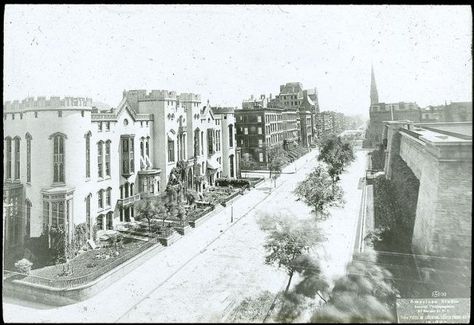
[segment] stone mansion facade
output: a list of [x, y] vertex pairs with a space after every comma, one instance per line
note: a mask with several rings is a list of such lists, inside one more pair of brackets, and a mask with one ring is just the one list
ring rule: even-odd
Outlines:
[[50, 227], [63, 226], [70, 236], [76, 224], [85, 223], [90, 239], [94, 223], [100, 229], [112, 229], [119, 223], [133, 220], [135, 203], [143, 198], [156, 195], [165, 190], [171, 170], [180, 162], [186, 169], [186, 186], [199, 192], [213, 184], [218, 177], [238, 177], [236, 157], [235, 122], [233, 109], [212, 108], [201, 103], [200, 95], [163, 90], [130, 90], [123, 92], [123, 98], [116, 108], [103, 111], [93, 107], [91, 99], [70, 97], [28, 98], [22, 101], [5, 102], [3, 114], [4, 132], [4, 242], [6, 248], [22, 247], [25, 239], [39, 236]]

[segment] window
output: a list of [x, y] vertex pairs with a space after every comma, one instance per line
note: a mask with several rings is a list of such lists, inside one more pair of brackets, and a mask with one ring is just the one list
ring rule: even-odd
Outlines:
[[20, 177], [20, 139], [19, 137], [15, 137], [14, 139], [15, 149], [15, 179], [19, 179]]
[[204, 151], [204, 133], [205, 132], [201, 131], [201, 146], [200, 144], [201, 151], [201, 155], [203, 155]]
[[25, 137], [27, 141], [27, 182], [30, 183], [31, 181], [31, 140], [32, 140], [31, 136], [27, 133]]
[[200, 133], [199, 129], [196, 129], [194, 132], [194, 155], [195, 157], [199, 156], [200, 151], [199, 138], [199, 133]]
[[90, 133], [86, 134], [86, 171], [86, 178], [90, 178], [90, 143], [91, 133], [89, 132]]
[[129, 140], [130, 143], [129, 144], [130, 152], [129, 150], [130, 164], [130, 172], [133, 173], [134, 173], [134, 138], [132, 137], [130, 137]]
[[91, 199], [92, 194], [89, 194], [86, 198], [86, 226], [89, 240], [91, 237], [90, 238], [91, 223], [91, 217], [90, 219], [91, 213], [90, 207]]
[[168, 162], [173, 162], [175, 161], [174, 152], [174, 142], [173, 140], [168, 138]]
[[81, 117], [84, 117], [84, 110], [81, 110]]
[[62, 111], [58, 111], [58, 117], [62, 117]]
[[113, 214], [114, 213], [110, 212], [108, 214], [107, 212], [106, 219], [106, 229], [108, 230], [112, 230], [113, 228]]
[[35, 118], [38, 118], [38, 112], [35, 112]]
[[220, 151], [221, 149], [221, 145], [220, 130], [216, 130], [216, 151]]
[[244, 129], [244, 134], [247, 135], [248, 135], [248, 129], [246, 126]]
[[110, 131], [110, 122], [106, 122], [106, 131]]
[[101, 132], [102, 130], [102, 122], [99, 122], [98, 125], [98, 131]]
[[258, 134], [262, 134], [262, 128], [260, 127], [258, 127]]
[[257, 116], [257, 122], [261, 122], [262, 120], [261, 116]]
[[51, 216], [52, 216], [51, 220], [51, 224], [53, 227], [64, 226], [65, 216], [64, 212], [65, 212], [64, 206], [64, 202], [52, 202], [51, 205]]
[[259, 161], [262, 162], [263, 162], [263, 153], [259, 153]]
[[103, 178], [103, 142], [101, 141], [97, 144], [98, 156], [98, 176], [99, 178]]
[[103, 192], [104, 192], [103, 190], [99, 190], [98, 193], [98, 207], [99, 209], [103, 209]]
[[54, 138], [54, 153], [53, 166], [54, 170], [53, 177], [53, 182], [65, 182], [64, 171], [64, 161], [65, 163], [64, 154], [64, 138], [66, 138], [62, 135], [55, 135]]
[[106, 176], [111, 176], [110, 163], [110, 151], [111, 141], [109, 140], [106, 141], [105, 160], [105, 170]]
[[258, 140], [259, 147], [262, 147], [263, 143], [263, 140], [261, 139]]
[[111, 190], [113, 190], [109, 187], [106, 192], [106, 206], [110, 207], [111, 205]]
[[229, 147], [233, 148], [233, 139], [234, 137], [233, 126], [231, 123], [228, 127], [229, 131]]
[[30, 201], [28, 199], [25, 201], [26, 209], [26, 216], [25, 233], [25, 237], [26, 235], [29, 239], [31, 236], [31, 209], [32, 205]]
[[144, 155], [144, 139], [142, 136], [140, 143], [140, 155], [143, 159]]
[[145, 145], [146, 149], [146, 156], [150, 157], [149, 156], [149, 145], [150, 137], [147, 137]]

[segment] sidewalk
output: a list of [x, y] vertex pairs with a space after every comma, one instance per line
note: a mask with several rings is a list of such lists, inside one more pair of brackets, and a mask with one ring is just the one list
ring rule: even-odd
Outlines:
[[[210, 245], [217, 241], [230, 228], [238, 224], [239, 220], [250, 212], [259, 204], [269, 197], [274, 191], [269, 192], [265, 189], [271, 189], [270, 182], [267, 180], [261, 184], [208, 220], [204, 224], [152, 258], [97, 295], [83, 302], [63, 307], [43, 307], [49, 309], [43, 310], [34, 309], [31, 303], [26, 307], [4, 301], [4, 320], [11, 322], [107, 322], [116, 321], [133, 306], [147, 299], [148, 296], [158, 290], [200, 255], [204, 254]], [[304, 156], [295, 162], [296, 168], [304, 167], [310, 157]], [[277, 182], [277, 186], [282, 185], [284, 181], [295, 175], [282, 175]], [[234, 223], [230, 223], [230, 216], [231, 206], [233, 206], [234, 216]], [[74, 320], [69, 316], [74, 314]], [[314, 157], [314, 150], [310, 155]], [[170, 302], [173, 302], [172, 296]]]

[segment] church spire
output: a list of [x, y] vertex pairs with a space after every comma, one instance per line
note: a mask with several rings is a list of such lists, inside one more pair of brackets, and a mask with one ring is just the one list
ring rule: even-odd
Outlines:
[[376, 85], [374, 72], [373, 68], [373, 64], [371, 67], [371, 82], [370, 97], [371, 105], [377, 104], [379, 102], [378, 99], [378, 94]]

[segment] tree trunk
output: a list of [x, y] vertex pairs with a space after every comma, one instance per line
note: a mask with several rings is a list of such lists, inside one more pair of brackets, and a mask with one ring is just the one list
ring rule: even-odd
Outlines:
[[326, 299], [323, 298], [319, 292], [318, 290], [317, 292], [316, 292], [321, 299], [326, 303], [327, 303]]
[[290, 274], [289, 278], [285, 291], [285, 293], [288, 292], [291, 282], [294, 272], [292, 271]]

